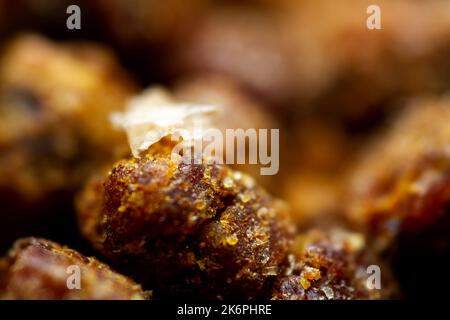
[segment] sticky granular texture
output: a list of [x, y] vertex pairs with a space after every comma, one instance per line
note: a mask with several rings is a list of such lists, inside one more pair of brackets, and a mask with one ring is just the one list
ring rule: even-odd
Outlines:
[[[25, 238], [16, 241], [9, 253], [0, 262], [0, 299], [52, 300], [69, 299], [87, 299], [124, 300], [133, 299], [140, 300], [149, 298], [151, 293], [142, 291], [142, 287], [130, 279], [113, 271], [106, 265], [93, 258], [84, 256], [76, 251], [47, 240], [36, 238]], [[74, 278], [79, 275], [80, 283]]]
[[[27, 221], [31, 222], [33, 217], [41, 216], [54, 211], [63, 198], [70, 198], [73, 191], [101, 164], [117, 160], [122, 151], [127, 150], [126, 136], [121, 132], [115, 131], [109, 124], [109, 113], [122, 107], [126, 98], [132, 94], [134, 86], [124, 70], [120, 68], [112, 53], [103, 47], [86, 43], [56, 43], [36, 35], [26, 34], [14, 38], [6, 44], [0, 59], [0, 202], [2, 206], [2, 221], [0, 243], [3, 239], [14, 240], [19, 235], [27, 235]], [[12, 232], [14, 228], [21, 230]]]
[[389, 252], [397, 275], [408, 294], [420, 296], [424, 289], [437, 290], [450, 283], [445, 279], [441, 282], [426, 281], [419, 288], [415, 283], [415, 279], [432, 265], [435, 273], [446, 272], [449, 266], [450, 248], [448, 240], [448, 232], [450, 224], [450, 101], [448, 98], [418, 101], [409, 107], [394, 122], [391, 127], [375, 141], [370, 144], [355, 168], [349, 182], [349, 193], [347, 209], [347, 218], [374, 238], [375, 248], [381, 252]]
[[181, 156], [170, 153], [173, 146], [165, 142], [159, 142], [151, 147], [148, 152], [139, 159], [133, 158], [118, 162], [104, 179], [93, 179], [79, 198], [78, 204], [80, 225], [83, 233], [100, 251], [116, 265], [142, 283], [154, 289], [155, 297], [175, 297], [214, 299], [239, 298], [251, 299], [259, 296], [266, 281], [280, 273], [280, 265], [285, 259], [293, 230], [284, 204], [269, 195], [248, 176], [213, 162], [191, 163]]
[[[290, 252], [284, 274], [277, 278], [273, 286], [272, 299], [279, 300], [326, 300], [371, 299], [389, 298], [395, 291], [395, 286], [386, 269], [381, 267], [379, 262], [370, 255], [363, 234], [352, 232], [341, 229], [333, 229], [327, 230], [313, 229], [298, 236]], [[382, 277], [379, 284], [367, 278], [372, 274], [367, 272], [367, 267], [374, 264], [380, 268]]]

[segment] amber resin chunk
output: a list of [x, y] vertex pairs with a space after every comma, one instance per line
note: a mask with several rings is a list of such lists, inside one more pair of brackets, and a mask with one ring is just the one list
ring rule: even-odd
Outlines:
[[[149, 292], [144, 292], [139, 285], [130, 279], [113, 271], [106, 265], [93, 258], [84, 256], [76, 251], [47, 240], [35, 238], [25, 238], [16, 241], [8, 255], [0, 260], [0, 299], [25, 299], [29, 300], [46, 299], [100, 299], [111, 300], [146, 299], [150, 297]], [[75, 274], [75, 268], [79, 268], [80, 286], [68, 278]]]
[[[395, 286], [391, 280], [389, 271], [370, 255], [370, 251], [366, 246], [365, 237], [361, 234], [338, 229], [325, 230], [313, 229], [298, 236], [292, 248], [284, 274], [277, 278], [273, 286], [272, 299], [281, 300], [328, 300], [359, 299], [373, 299], [388, 298], [394, 292]], [[376, 287], [377, 283], [368, 277], [374, 273], [366, 271], [371, 264], [380, 267], [380, 288]]]
[[199, 164], [187, 163], [183, 156], [171, 154], [173, 146], [166, 138], [153, 145], [140, 159], [134, 158], [118, 161], [106, 177], [93, 179], [78, 200], [79, 221], [83, 233], [103, 255], [110, 259], [114, 264], [154, 290], [155, 296], [216, 299], [237, 298], [255, 298], [261, 295], [266, 281], [280, 274], [280, 265], [285, 259], [293, 230], [283, 203], [273, 198], [257, 185], [252, 178], [244, 174], [205, 160]]

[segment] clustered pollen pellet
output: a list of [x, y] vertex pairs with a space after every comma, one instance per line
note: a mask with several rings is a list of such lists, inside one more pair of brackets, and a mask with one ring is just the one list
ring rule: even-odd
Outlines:
[[80, 225], [85, 235], [105, 257], [150, 288], [154, 289], [155, 296], [170, 296], [187, 297], [193, 295], [210, 299], [243, 298], [256, 298], [264, 294], [265, 285], [270, 279], [279, 274], [279, 267], [286, 257], [293, 230], [285, 205], [272, 197], [254, 183], [248, 183], [252, 178], [234, 171], [226, 166], [214, 163], [202, 164], [185, 163], [182, 157], [171, 157], [168, 139], [153, 145], [141, 158], [132, 158], [119, 161], [105, 177], [92, 180], [80, 197], [78, 203]]

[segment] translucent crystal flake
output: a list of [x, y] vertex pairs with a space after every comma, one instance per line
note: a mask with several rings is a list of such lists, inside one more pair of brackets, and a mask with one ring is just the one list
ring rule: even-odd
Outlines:
[[215, 106], [176, 102], [171, 97], [168, 92], [160, 88], [152, 88], [145, 91], [141, 94], [129, 100], [124, 112], [120, 113], [113, 113], [111, 116], [111, 122], [117, 128], [124, 129], [127, 135], [131, 150], [134, 156], [138, 157], [153, 144], [165, 137], [171, 135], [181, 139], [186, 143], [191, 143], [202, 138], [205, 130], [211, 127], [212, 120], [212, 116], [217, 110]]

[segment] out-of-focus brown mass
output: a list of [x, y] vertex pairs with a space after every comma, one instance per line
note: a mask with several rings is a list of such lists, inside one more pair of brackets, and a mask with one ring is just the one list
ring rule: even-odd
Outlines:
[[292, 89], [295, 79], [295, 70], [291, 69], [289, 51], [280, 34], [279, 25], [273, 16], [261, 13], [257, 10], [251, 10], [232, 6], [228, 7], [224, 6], [211, 10], [203, 16], [186, 32], [181, 34], [180, 40], [175, 43], [170, 55], [174, 57], [168, 61], [168, 70], [176, 75], [205, 73], [220, 74], [230, 77], [245, 88], [268, 103], [268, 106], [283, 106], [290, 103], [289, 99], [293, 94]]
[[349, 218], [357, 223], [361, 223], [376, 232], [397, 232], [399, 228], [418, 230], [426, 228], [437, 219], [450, 199], [450, 101], [447, 97], [440, 100], [426, 100], [415, 103], [397, 117], [389, 130], [380, 136], [372, 143], [368, 145], [359, 162], [355, 167], [350, 178], [350, 200], [348, 214]]
[[[86, 257], [77, 252], [47, 240], [35, 238], [25, 238], [16, 241], [13, 247], [9, 252], [7, 256], [0, 260], [0, 299], [25, 299], [29, 300], [48, 299], [101, 299], [112, 300], [145, 299], [149, 298], [149, 293], [142, 290], [140, 286], [130, 279], [115, 272], [94, 258]], [[75, 275], [74, 270], [69, 268], [73, 266], [79, 268], [80, 288], [73, 287], [69, 290], [68, 279], [71, 275]]]
[[171, 157], [172, 145], [164, 140], [152, 146], [148, 152], [139, 159], [132, 158], [118, 162], [105, 178], [94, 180], [85, 190], [78, 202], [80, 225], [85, 236], [107, 257], [122, 269], [126, 270], [138, 280], [154, 289], [155, 296], [200, 297], [208, 299], [255, 298], [261, 295], [264, 283], [280, 273], [280, 265], [285, 258], [292, 233], [292, 227], [283, 204], [270, 196], [247, 175], [214, 163], [190, 164], [184, 162], [182, 156]]
[[118, 155], [127, 150], [126, 139], [122, 132], [114, 131], [110, 126], [108, 116], [111, 111], [120, 109], [128, 96], [132, 94], [134, 86], [124, 71], [120, 68], [111, 52], [99, 46], [85, 43], [57, 44], [35, 35], [23, 35], [8, 43], [0, 60], [0, 196], [2, 207], [2, 228], [3, 238], [9, 238], [6, 233], [17, 234], [9, 228], [18, 222], [7, 222], [19, 218], [23, 235], [27, 224], [33, 216], [42, 218], [37, 212], [54, 212], [58, 202], [69, 195], [93, 171], [101, 164], [114, 160]]
[[[448, 75], [450, 67], [447, 57], [450, 51], [450, 3], [446, 1], [417, 1], [401, 0], [397, 1], [381, 0], [375, 3], [371, 1], [347, 0], [339, 1], [314, 0], [310, 1], [284, 1], [279, 14], [284, 36], [294, 54], [290, 66], [298, 71], [298, 76], [295, 80], [295, 86], [300, 105], [330, 113], [339, 118], [359, 125], [383, 112], [388, 112], [394, 101], [400, 97], [407, 95], [413, 96], [428, 93], [441, 93], [446, 91], [450, 83]], [[367, 13], [368, 6], [376, 4], [381, 10], [381, 30], [371, 30], [366, 27], [367, 20], [373, 13]]]
[[289, 136], [282, 149], [282, 163], [280, 167], [281, 179], [281, 190], [282, 198], [290, 205], [294, 222], [303, 228], [307, 228], [313, 225], [327, 225], [334, 224], [341, 219], [341, 215], [343, 204], [341, 200], [342, 186], [352, 156], [356, 149], [358, 138], [351, 136], [337, 123], [318, 115], [311, 115], [297, 122], [292, 130], [286, 134]]
[[414, 284], [414, 279], [431, 265], [436, 272], [447, 270], [450, 253], [448, 238], [450, 195], [450, 100], [447, 98], [418, 100], [401, 114], [387, 131], [369, 145], [354, 169], [349, 182], [348, 204], [346, 212], [348, 219], [371, 235], [378, 250], [390, 252], [400, 278], [409, 291], [419, 295], [424, 288], [438, 288], [449, 281], [445, 280], [438, 282], [428, 282], [422, 285], [420, 290]]

